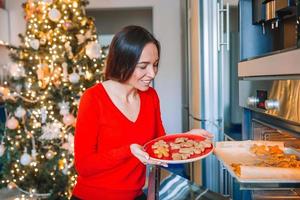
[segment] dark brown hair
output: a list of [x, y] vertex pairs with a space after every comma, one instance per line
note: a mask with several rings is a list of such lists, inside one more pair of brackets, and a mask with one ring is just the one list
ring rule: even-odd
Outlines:
[[128, 80], [132, 74], [138, 62], [142, 52], [147, 43], [152, 43], [156, 45], [158, 51], [158, 55], [160, 55], [160, 44], [151, 33], [142, 27], [138, 26], [131, 25], [131, 26], [124, 27], [121, 31], [116, 34], [113, 39], [110, 46], [108, 55], [107, 60], [105, 72], [105, 79], [108, 80], [108, 79], [115, 80], [120, 82], [124, 82]]

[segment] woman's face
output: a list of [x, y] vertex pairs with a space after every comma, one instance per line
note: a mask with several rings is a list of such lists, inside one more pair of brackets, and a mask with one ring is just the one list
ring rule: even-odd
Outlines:
[[133, 73], [127, 82], [128, 84], [141, 91], [145, 91], [148, 89], [151, 82], [153, 80], [157, 73], [158, 69], [158, 65], [159, 61], [158, 52], [156, 45], [152, 43], [148, 43], [144, 48], [137, 64]]

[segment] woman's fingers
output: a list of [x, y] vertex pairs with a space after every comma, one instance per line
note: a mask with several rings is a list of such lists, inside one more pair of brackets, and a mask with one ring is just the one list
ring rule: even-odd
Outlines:
[[131, 144], [130, 147], [130, 149], [133, 155], [143, 163], [143, 164], [158, 165], [166, 167], [168, 166], [167, 163], [159, 161], [154, 160], [150, 158], [149, 154], [143, 150], [142, 146], [141, 146], [137, 144]]
[[213, 138], [214, 137], [213, 134], [203, 129], [193, 129], [189, 131], [186, 133], [197, 134], [198, 134], [204, 137]]
[[168, 167], [168, 164], [164, 162], [154, 160], [150, 158], [151, 159], [147, 160], [147, 164], [153, 165], [157, 165], [161, 166]]
[[205, 130], [201, 133], [200, 133], [202, 136], [210, 138], [213, 138], [215, 136], [213, 134]]

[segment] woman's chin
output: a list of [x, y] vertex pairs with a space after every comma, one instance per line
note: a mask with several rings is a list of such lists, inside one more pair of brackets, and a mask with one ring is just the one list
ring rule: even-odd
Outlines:
[[143, 91], [147, 91], [148, 90], [150, 86], [149, 85], [147, 86], [141, 86], [137, 88], [138, 90]]

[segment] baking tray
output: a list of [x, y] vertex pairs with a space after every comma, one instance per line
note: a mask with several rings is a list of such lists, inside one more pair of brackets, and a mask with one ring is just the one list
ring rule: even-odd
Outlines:
[[[295, 149], [289, 148], [285, 148], [283, 142], [261, 141], [247, 141], [231, 141], [217, 142], [215, 148], [214, 153], [220, 162], [237, 181], [241, 183], [270, 183], [274, 184], [279, 183], [300, 183], [300, 168], [289, 168], [267, 167], [263, 167], [251, 166], [250, 172], [252, 173], [253, 177], [242, 178], [236, 174], [231, 166], [232, 163], [236, 163], [247, 164], [251, 163], [256, 156], [249, 152], [249, 148], [254, 144], [263, 145], [261, 144], [270, 145], [278, 145], [287, 154], [295, 154], [300, 159], [300, 152]], [[258, 178], [261, 176], [262, 178]]]

